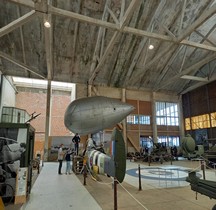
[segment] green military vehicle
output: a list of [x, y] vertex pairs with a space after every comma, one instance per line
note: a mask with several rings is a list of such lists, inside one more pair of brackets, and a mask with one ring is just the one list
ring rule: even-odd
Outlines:
[[187, 158], [189, 160], [193, 158], [197, 158], [202, 156], [204, 153], [204, 146], [202, 145], [196, 145], [195, 141], [191, 136], [190, 134], [187, 134], [186, 137], [182, 138], [181, 142], [182, 148], [183, 157]]

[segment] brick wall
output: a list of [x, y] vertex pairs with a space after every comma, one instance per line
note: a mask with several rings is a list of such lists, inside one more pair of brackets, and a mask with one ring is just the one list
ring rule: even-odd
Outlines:
[[64, 114], [68, 105], [69, 105], [70, 101], [71, 100], [70, 95], [62, 95], [62, 93], [60, 92], [54, 92], [52, 96], [52, 102], [51, 117], [52, 115], [51, 122], [51, 126], [52, 124], [51, 131], [51, 136], [62, 136], [69, 135], [70, 132], [68, 131], [64, 125]]
[[[46, 111], [46, 90], [37, 89], [33, 88], [18, 88], [18, 93], [16, 96], [16, 107], [21, 109], [25, 109], [29, 114], [36, 112], [36, 114], [41, 114], [37, 118], [31, 121], [31, 125], [35, 128], [35, 140], [34, 151], [35, 157], [39, 152], [43, 156], [44, 145], [45, 135]], [[64, 113], [71, 100], [71, 93], [63, 91], [53, 91], [51, 101], [51, 109], [50, 136], [68, 136], [72, 133], [64, 127]]]

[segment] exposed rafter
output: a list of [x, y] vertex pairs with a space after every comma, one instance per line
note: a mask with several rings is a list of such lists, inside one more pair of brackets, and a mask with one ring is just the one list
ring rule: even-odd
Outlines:
[[[216, 18], [216, 5], [213, 0], [199, 1], [179, 0], [171, 1], [163, 0], [159, 1], [145, 0], [117, 1], [113, 0], [87, 1], [68, 1], [60, 0], [56, 1], [44, 0], [8, 0], [0, 2], [0, 47], [3, 51], [0, 55], [2, 61], [0, 67], [2, 72], [20, 76], [44, 78], [50, 80], [79, 83], [84, 84], [109, 86], [113, 87], [157, 91], [174, 91], [177, 95], [200, 81], [191, 80], [187, 81], [180, 78], [184, 74], [201, 79], [207, 77], [210, 82], [216, 73], [214, 69], [215, 64], [216, 40], [215, 22]], [[51, 19], [51, 28], [45, 28], [43, 22], [46, 18]], [[150, 51], [147, 47], [150, 43], [154, 45], [154, 49]], [[10, 62], [15, 64], [11, 70]]]
[[[75, 19], [82, 22], [86, 22], [90, 24], [94, 24], [99, 26], [104, 27], [126, 33], [130, 33], [139, 36], [144, 36], [165, 41], [187, 45], [194, 47], [196, 47], [212, 51], [216, 51], [216, 47], [209, 46], [204, 44], [201, 44], [186, 40], [182, 39], [183, 34], [180, 38], [176, 39], [166, 35], [162, 35], [138, 29], [125, 26], [126, 27], [121, 28], [119, 25], [101, 20], [89, 17], [83, 15], [53, 7], [54, 6], [49, 6], [49, 12], [55, 15], [58, 15], [70, 18]], [[184, 37], [187, 37], [188, 33], [189, 32], [185, 33], [184, 32]], [[201, 25], [200, 20], [199, 24], [194, 24], [194, 26], [198, 25], [197, 28], [200, 24]], [[213, 14], [212, 10], [209, 16]], [[207, 18], [205, 14], [205, 19]], [[195, 27], [193, 30], [197, 29]], [[192, 28], [190, 30], [192, 33]]]
[[17, 4], [20, 5], [28, 7], [34, 9], [35, 5], [33, 1], [34, 0], [7, 0], [9, 1]]
[[[22, 49], [23, 61], [25, 65], [26, 63], [26, 57], [25, 52], [24, 39], [23, 30], [22, 26], [19, 28], [20, 32], [21, 40]], [[21, 16], [20, 13], [20, 7], [17, 7], [17, 11], [18, 17]]]
[[37, 15], [38, 15], [36, 11], [32, 10], [32, 11], [15, 20], [7, 25], [1, 28], [0, 29], [0, 37], [1, 37], [16, 29], [17, 28], [18, 28], [28, 22], [37, 17]]
[[184, 15], [185, 11], [186, 5], [187, 0], [183, 0], [183, 5], [182, 9], [180, 22], [178, 32], [179, 36], [180, 35], [182, 28]]
[[[119, 31], [115, 31], [113, 36], [107, 48], [99, 62], [97, 66], [94, 70], [89, 80], [89, 84], [93, 84], [92, 83], [95, 79], [107, 56], [110, 52], [112, 49], [114, 44], [120, 33], [119, 32]], [[124, 15], [120, 21], [120, 31], [124, 28], [135, 9], [140, 3], [140, 1], [138, 0], [133, 0], [130, 4]]]
[[216, 13], [216, 4], [215, 4], [208, 10], [204, 12], [206, 13], [204, 13], [193, 23], [180, 35], [179, 34], [178, 41], [181, 42], [183, 44], [187, 44], [183, 41], [185, 38], [185, 37], [189, 36], [193, 31], [201, 25], [209, 18]]
[[[195, 30], [196, 33], [204, 39], [202, 40], [205, 40], [211, 44], [212, 46], [216, 47], [216, 44], [206, 37], [210, 36], [209, 35], [209, 33], [204, 36], [205, 35], [201, 34], [198, 30]], [[216, 26], [215, 24], [213, 27], [214, 29]]]
[[[167, 53], [171, 51], [171, 50], [174, 51], [176, 49], [177, 45], [174, 47], [173, 48], [173, 44], [170, 44], [169, 46], [162, 51], [156, 56], [151, 61], [145, 65], [145, 73], [144, 71], [145, 74], [147, 70], [160, 59]], [[133, 78], [131, 82], [133, 83], [137, 83], [143, 76], [144, 75], [142, 70], [144, 67], [138, 67], [141, 68], [141, 71], [138, 72], [133, 74]]]
[[47, 77], [44, 75], [39, 74], [36, 69], [31, 68], [25, 64], [17, 60], [2, 52], [0, 52], [0, 57], [1, 57], [9, 61], [22, 68], [25, 70], [29, 71], [30, 72], [35, 75], [36, 75], [41, 78], [44, 79]]
[[[100, 27], [98, 33], [98, 35], [96, 43], [94, 52], [93, 57], [92, 64], [91, 62], [91, 67], [90, 71], [93, 72], [96, 66], [100, 59], [100, 53], [102, 53], [98, 50], [103, 48], [102, 43], [103, 29], [104, 28]], [[107, 2], [106, 0], [105, 8], [103, 13], [102, 20], [107, 20], [108, 18], [108, 13], [106, 9], [107, 8], [109, 7], [111, 2], [110, 1], [111, 0], [108, 0]], [[104, 51], [102, 50], [101, 50], [102, 52]]]
[[176, 79], [178, 79], [182, 76], [186, 74], [188, 74], [194, 70], [194, 69], [198, 69], [204, 65], [205, 64], [215, 59], [216, 59], [216, 54], [214, 54], [210, 56], [201, 60], [189, 67], [183, 70], [183, 71], [176, 75], [169, 79], [171, 80], [167, 81], [166, 81], [157, 87], [156, 91], [160, 89], [162, 89], [166, 87], [172, 83], [174, 83]]
[[185, 89], [177, 94], [184, 94], [197, 88], [209, 83], [215, 81], [216, 80], [216, 76], [214, 76], [212, 77], [206, 82], [199, 82], [194, 85], [191, 86], [186, 89]]
[[[130, 66], [127, 72], [126, 77], [127, 78], [131, 78], [132, 72], [142, 51], [144, 47], [144, 46], [147, 47], [146, 48], [144, 58], [144, 65], [145, 65], [148, 52], [148, 50], [147, 46], [146, 46], [145, 45], [146, 43], [147, 39], [144, 37], [140, 43], [137, 51], [135, 55], [134, 56], [133, 61], [132, 61]], [[160, 13], [165, 4], [165, 1], [161, 1], [156, 10], [155, 9], [155, 13], [149, 24], [148, 29], [149, 31], [150, 29], [151, 28], [152, 28], [154, 22], [158, 17], [158, 16]], [[124, 86], [127, 84], [125, 83], [129, 83], [129, 80], [125, 80], [124, 82]]]
[[[53, 78], [53, 72], [52, 74], [53, 68], [53, 27], [48, 28], [44, 27], [45, 35], [45, 43], [46, 55], [47, 71], [47, 78], [48, 80], [52, 80]], [[52, 26], [52, 18], [50, 14], [44, 14], [44, 20], [48, 20], [51, 26]]]
[[[75, 28], [74, 32], [75, 36], [74, 35], [73, 49], [73, 61], [75, 61], [75, 57], [76, 47], [77, 39], [79, 24], [78, 20], [75, 24]], [[81, 5], [81, 0], [78, 0], [78, 8], [77, 12], [79, 13], [81, 8], [80, 9]]]

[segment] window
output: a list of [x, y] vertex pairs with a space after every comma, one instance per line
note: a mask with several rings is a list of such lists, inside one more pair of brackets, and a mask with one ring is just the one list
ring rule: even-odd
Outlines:
[[137, 124], [150, 125], [150, 116], [140, 115], [131, 115], [127, 116], [127, 123], [130, 124]]
[[170, 147], [175, 146], [179, 146], [179, 136], [159, 136], [158, 138], [158, 142], [161, 143], [165, 143], [167, 147], [168, 146]]
[[139, 120], [140, 118], [140, 124], [146, 125], [150, 125], [150, 116], [148, 116], [140, 115]]
[[192, 129], [194, 130], [199, 129], [210, 128], [212, 125], [212, 127], [216, 127], [216, 112], [208, 114], [207, 114], [196, 116], [189, 118], [185, 118], [185, 128], [186, 130], [190, 130]]
[[190, 118], [186, 118], [185, 121], [185, 130], [191, 130], [191, 127]]
[[210, 114], [211, 119], [211, 123], [212, 127], [216, 127], [216, 112]]
[[138, 124], [139, 122], [139, 120], [138, 115], [131, 115], [127, 116], [127, 123], [130, 124]]
[[192, 129], [196, 129], [209, 128], [210, 126], [210, 122], [209, 115], [207, 114], [203, 115], [201, 115], [193, 117], [191, 117], [192, 125]]
[[157, 125], [161, 125], [178, 126], [179, 124], [179, 116], [177, 103], [161, 102], [156, 102], [156, 121]]
[[142, 148], [146, 148], [147, 147], [148, 148], [153, 147], [153, 142], [151, 137], [149, 136], [150, 137], [144, 136], [140, 136], [140, 145]]

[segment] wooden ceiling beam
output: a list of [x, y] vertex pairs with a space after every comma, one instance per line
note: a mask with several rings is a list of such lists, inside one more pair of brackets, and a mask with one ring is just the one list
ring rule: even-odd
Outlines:
[[100, 59], [98, 64], [94, 70], [93, 71], [90, 78], [89, 79], [88, 83], [92, 85], [97, 76], [98, 72], [99, 74], [100, 69], [104, 63], [104, 62], [106, 58], [113, 48], [114, 44], [120, 33], [116, 31], [115, 31], [113, 36], [106, 49], [103, 55]]
[[106, 58], [113, 48], [115, 42], [119, 36], [120, 32], [125, 26], [125, 25], [131, 16], [135, 9], [140, 3], [140, 1], [138, 0], [132, 0], [122, 19], [124, 20], [120, 20], [120, 31], [115, 31], [114, 34], [105, 51], [97, 66], [92, 73], [92, 74], [88, 82], [90, 83], [88, 84], [92, 84], [96, 78], [102, 66], [103, 65]]
[[51, 26], [52, 27], [46, 28], [48, 27], [44, 27], [45, 39], [45, 47], [46, 55], [47, 71], [47, 78], [48, 80], [52, 80], [53, 78], [53, 31], [52, 22], [52, 18], [51, 14], [44, 14], [44, 21], [47, 20], [48, 20]]
[[154, 90], [156, 86], [157, 87], [160, 83], [161, 81], [168, 71], [170, 67], [170, 66], [172, 63], [176, 58], [178, 54], [182, 49], [184, 46], [182, 45], [180, 46], [174, 46], [175, 50], [171, 55], [169, 58], [169, 59], [166, 64], [163, 68], [162, 72], [161, 73], [158, 77], [155, 83], [154, 88]]
[[[180, 51], [184, 46], [182, 44], [178, 51], [175, 52], [171, 57], [164, 68], [155, 85], [154, 88], [154, 90], [156, 86], [157, 87], [169, 69], [169, 67]], [[202, 36], [203, 39], [202, 39], [200, 43], [203, 43], [211, 33], [215, 30], [216, 26], [215, 24], [208, 32], [205, 36]], [[184, 61], [186, 56], [186, 52], [187, 48], [185, 48], [185, 51], [181, 66], [179, 72], [181, 72], [183, 67]], [[193, 57], [195, 52], [200, 48], [195, 48], [193, 53], [189, 56], [192, 57]], [[197, 33], [197, 30], [194, 31]]]
[[[119, 21], [111, 9], [107, 6], [105, 7], [106, 9], [104, 10], [107, 10], [113, 19], [115, 23], [116, 24], [120, 24]], [[102, 20], [103, 20], [103, 19], [102, 18]]]
[[180, 35], [179, 35], [178, 39], [179, 40], [177, 41], [182, 43], [183, 39], [185, 39], [185, 37], [189, 36], [195, 29], [202, 25], [205, 21], [216, 13], [216, 4], [215, 4], [206, 11], [193, 23]]
[[[75, 55], [77, 42], [77, 38], [79, 25], [79, 24], [78, 20], [75, 24], [74, 36], [73, 45], [74, 46], [73, 49], [73, 61], [75, 61], [75, 57], [77, 57]], [[77, 12], [80, 13], [81, 7], [81, 0], [78, 0], [78, 7]]]
[[7, 0], [13, 3], [28, 7], [34, 9], [35, 6], [33, 1], [27, 0]]
[[1, 57], [9, 61], [22, 68], [30, 72], [35, 75], [36, 75], [41, 78], [43, 79], [47, 78], [45, 76], [40, 74], [36, 72], [36, 69], [34, 69], [19, 61], [6, 54], [2, 52], [0, 52], [0, 57]]
[[[90, 70], [91, 74], [93, 72], [103, 53], [103, 44], [104, 42], [102, 41], [103, 37], [103, 31], [104, 33], [103, 29], [105, 28], [100, 27], [98, 33], [97, 39], [95, 47], [92, 61]], [[111, 2], [112, 1], [108, 0], [106, 2], [104, 12], [103, 10], [102, 20], [107, 20], [109, 16], [106, 8], [108, 8], [110, 6]]]
[[120, 30], [121, 32], [124, 28], [126, 24], [127, 24], [136, 8], [141, 4], [141, 1], [139, 0], [132, 0], [124, 15], [121, 17], [120, 22]]
[[[198, 34], [198, 35], [202, 37], [203, 41], [205, 41], [205, 40], [211, 44], [212, 46], [216, 47], [216, 44], [209, 39], [208, 40], [209, 33], [208, 33], [205, 35], [204, 35], [197, 30], [194, 31]], [[216, 25], [214, 25], [214, 29], [216, 26]]]
[[[213, 25], [206, 35], [205, 34], [205, 38], [204, 36], [200, 42], [202, 44], [205, 40], [206, 37], [207, 39], [212, 32], [213, 34], [214, 29], [215, 31], [216, 25]], [[194, 57], [194, 56], [197, 51], [198, 49], [199, 51], [199, 48], [195, 48], [191, 54], [190, 53], [190, 58]]]
[[187, 40], [182, 40], [180, 44], [186, 45], [189, 46], [196, 48], [198, 48], [211, 51], [215, 51], [216, 53], [216, 47], [211, 46], [204, 44], [197, 43]]
[[[19, 27], [21, 39], [22, 53], [23, 57], [22, 55], [23, 59], [24, 64], [26, 64], [26, 58], [25, 51], [24, 38], [23, 31], [23, 27], [21, 27], [23, 26]], [[19, 17], [21, 13], [20, 12], [20, 7], [17, 7], [17, 14]]]
[[[148, 41], [145, 36], [140, 43], [136, 52], [126, 75], [126, 78], [131, 78], [131, 76], [135, 66], [136, 65], [142, 51], [145, 46], [145, 53], [143, 61], [143, 67], [142, 71], [143, 73], [145, 69], [146, 70], [145, 66], [148, 53], [148, 47], [146, 43]], [[162, 10], [165, 5], [166, 1], [161, 1], [158, 6], [154, 13], [154, 14], [148, 26], [147, 30], [153, 31], [153, 24], [156, 19], [158, 19], [159, 15], [160, 14]], [[127, 86], [130, 81], [125, 79], [124, 84], [122, 85]], [[146, 44], [146, 47], [145, 45]]]
[[[212, 51], [216, 51], [216, 47], [208, 46], [210, 45], [200, 44], [195, 42], [182, 39], [183, 35], [186, 37], [188, 33], [188, 32], [183, 34], [180, 38], [176, 38], [165, 35], [163, 35], [146, 31], [126, 26], [121, 28], [120, 25], [101, 20], [89, 17], [83, 15], [68, 11], [57, 8], [50, 5], [49, 4], [48, 12], [52, 13], [52, 14], [66, 17], [70, 18], [75, 19], [82, 22], [86, 22], [90, 24], [94, 24], [103, 27], [110, 29], [116, 30], [124, 33], [128, 33], [133, 34], [138, 36], [142, 36], [165, 41], [172, 42], [178, 44], [182, 44], [187, 45], [192, 47], [196, 47]], [[208, 16], [206, 17], [209, 17], [213, 12], [210, 13], [210, 15], [208, 11]], [[202, 24], [201, 19], [199, 23], [200, 25]], [[198, 24], [194, 24], [195, 26], [199, 26]], [[191, 31], [193, 32], [191, 27]]]
[[[215, 48], [211, 48], [210, 46], [206, 45], [195, 45], [196, 43], [188, 41], [183, 39], [189, 35], [197, 28], [201, 25], [209, 18], [214, 14], [216, 13], [216, 5], [214, 5], [210, 8], [192, 24], [187, 28], [185, 32], [178, 36], [177, 42], [181, 42], [181, 44], [197, 47], [209, 50], [216, 51]], [[99, 20], [75, 13], [53, 7], [53, 6], [49, 5], [48, 11], [53, 13], [53, 14], [65, 16], [93, 24], [100, 25], [100, 26], [118, 30], [122, 28], [115, 24], [109, 23], [108, 22]], [[145, 31], [135, 30], [134, 30], [129, 27], [123, 28], [123, 32], [136, 34], [137, 35], [142, 36], [146, 36], [152, 38], [161, 39], [165, 41], [173, 41], [175, 42], [176, 40], [169, 39], [169, 37], [168, 36], [164, 36], [152, 33], [145, 33]], [[33, 1], [25, 0], [9, 0], [9, 1], [14, 3], [32, 8], [35, 8], [35, 5]], [[1, 28], [0, 31], [0, 37], [2, 36], [1, 33]], [[184, 12], [184, 5], [183, 7], [183, 14]]]
[[209, 81], [203, 82], [199, 82], [194, 85], [190, 85], [190, 81], [188, 81], [189, 87], [185, 85], [186, 88], [182, 88], [181, 92], [180, 90], [178, 94], [184, 94], [188, 92], [204, 85], [214, 81], [216, 80], [216, 75], [213, 74], [215, 70], [216, 65], [215, 62], [212, 62], [213, 65], [211, 69], [209, 66], [212, 63], [208, 63], [208, 74], [204, 75], [207, 76], [208, 80]]
[[184, 0], [183, 3], [181, 14], [180, 25], [179, 23], [178, 34], [180, 35], [182, 28], [184, 16], [185, 11], [186, 7], [186, 4], [187, 0]]
[[16, 4], [21, 6], [25, 6], [35, 10], [39, 12], [46, 13], [47, 13], [48, 9], [48, 0], [7, 0], [9, 1]]
[[29, 12], [21, 17], [17, 19], [5, 26], [1, 28], [0, 29], [0, 37], [1, 37], [16, 29], [33, 19], [38, 15], [36, 11], [33, 10]]
[[177, 93], [182, 95], [197, 88], [212, 82], [216, 80], [216, 76], [214, 76], [210, 78], [209, 79], [207, 82], [199, 82], [194, 85], [191, 86], [187, 88], [179, 93]]
[[188, 74], [193, 71], [193, 70], [198, 69], [207, 63], [215, 59], [216, 59], [216, 55], [215, 53], [213, 54], [212, 55], [197, 62], [191, 66], [185, 69], [181, 72], [178, 74], [172, 77], [171, 76], [169, 81], [164, 81], [164, 83], [163, 83], [156, 88], [155, 91], [162, 89], [175, 82], [176, 82], [176, 79], [178, 79], [182, 76], [186, 74]]
[[165, 26], [158, 20], [158, 18], [155, 20], [159, 27], [163, 29], [170, 37], [176, 38], [176, 36]]
[[[173, 46], [173, 44], [170, 45], [166, 47], [168, 48], [162, 49], [164, 50], [159, 53], [161, 54], [156, 55], [153, 60], [152, 60], [147, 64], [145, 66], [145, 70], [147, 70], [145, 72], [158, 60], [162, 58], [163, 55], [164, 57], [164, 55], [172, 50], [173, 51], [175, 50], [177, 46]], [[142, 71], [136, 72], [132, 75], [134, 79], [131, 82], [134, 84], [138, 82], [143, 76], [143, 72], [142, 70], [144, 67], [142, 67], [141, 70]]]
[[48, 10], [48, 12], [54, 15], [60, 16], [68, 18], [71, 18], [77, 20], [81, 22], [86, 22], [90, 24], [92, 24], [103, 27], [111, 29], [118, 30], [119, 26], [117, 25], [116, 24], [101, 20], [90, 17], [69, 11], [64, 10], [59, 8], [57, 8], [51, 5], [49, 5]]

